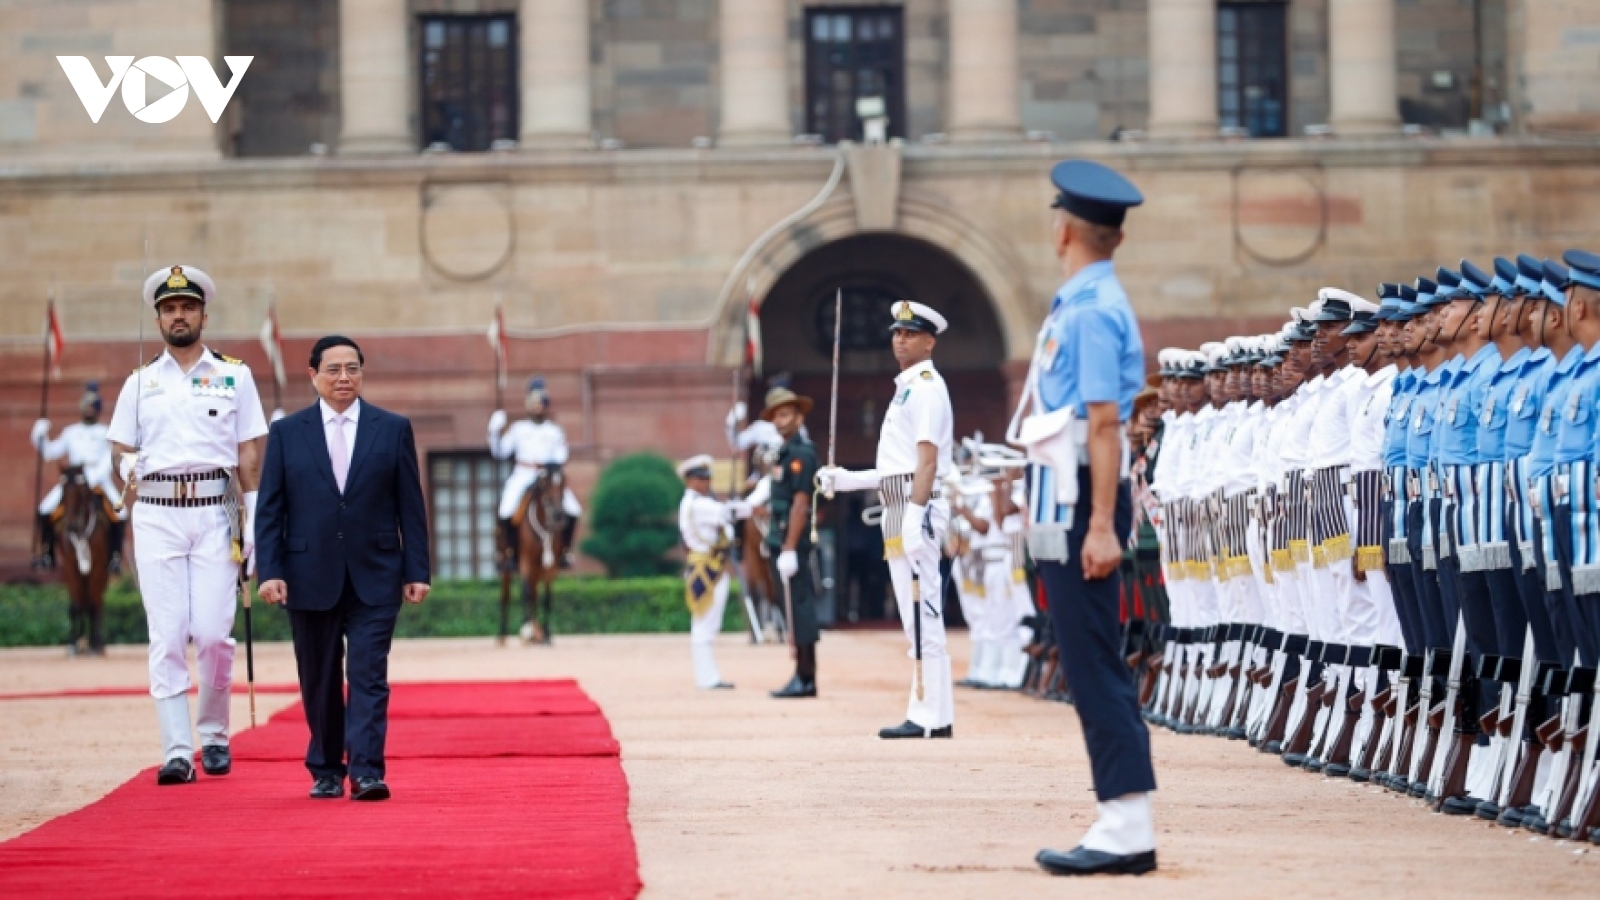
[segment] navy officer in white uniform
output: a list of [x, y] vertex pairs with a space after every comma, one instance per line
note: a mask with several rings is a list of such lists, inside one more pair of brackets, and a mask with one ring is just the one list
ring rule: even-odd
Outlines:
[[[136, 481], [126, 496], [137, 501], [131, 516], [140, 595], [147, 615], [151, 693], [156, 702], [164, 755], [157, 784], [172, 785], [195, 781], [192, 729], [200, 734], [202, 767], [208, 775], [221, 776], [230, 772], [229, 713], [235, 641], [231, 638], [241, 566], [253, 553], [253, 514], [267, 424], [251, 373], [245, 363], [210, 349], [200, 342], [209, 307], [216, 302], [216, 286], [205, 272], [190, 266], [177, 265], [155, 272], [145, 281], [143, 299], [151, 306], [167, 349], [128, 377], [119, 395], [107, 434], [118, 461], [119, 481]], [[196, 649], [199, 679], [198, 715], [191, 724], [187, 694], [191, 684], [185, 654], [191, 641]]]
[[1119, 565], [1133, 523], [1124, 428], [1144, 379], [1143, 348], [1137, 321], [1113, 267], [1112, 256], [1123, 240], [1122, 226], [1127, 209], [1143, 202], [1141, 193], [1117, 172], [1094, 162], [1070, 161], [1056, 165], [1050, 174], [1057, 191], [1051, 237], [1066, 283], [1059, 289], [1039, 336], [1017, 420], [1032, 406], [1034, 415], [1011, 435], [1030, 447], [1028, 541], [1046, 591], [1061, 660], [1084, 731], [1098, 806], [1097, 820], [1073, 850], [1041, 850], [1035, 861], [1052, 874], [1142, 874], [1157, 868], [1149, 794], [1156, 788], [1146, 726], [1140, 719], [1136, 687], [1122, 656]]
[[937, 337], [948, 325], [943, 316], [924, 304], [902, 301], [892, 305], [892, 348], [900, 369], [880, 433], [874, 469], [862, 472], [826, 466], [818, 472], [817, 484], [822, 492], [878, 489], [884, 508], [881, 524], [897, 605], [913, 657], [919, 660], [908, 703], [906, 722], [879, 731], [881, 739], [948, 738], [953, 736], [952, 676], [943, 619], [940, 561], [950, 510], [939, 489], [953, 468], [953, 415], [947, 387], [931, 360]]

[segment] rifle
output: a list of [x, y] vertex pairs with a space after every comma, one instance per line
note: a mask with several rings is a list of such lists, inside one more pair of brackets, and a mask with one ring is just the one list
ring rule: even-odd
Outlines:
[[1421, 706], [1412, 696], [1413, 690], [1419, 687], [1418, 681], [1423, 678], [1425, 659], [1421, 656], [1406, 654], [1401, 661], [1389, 716], [1394, 723], [1384, 757], [1382, 774], [1374, 778], [1379, 784], [1396, 790], [1403, 780], [1413, 753], [1413, 743]]
[[1352, 781], [1364, 783], [1372, 780], [1375, 762], [1382, 757], [1393, 735], [1393, 725], [1392, 712], [1395, 707], [1392, 688], [1385, 688], [1369, 699], [1368, 704], [1373, 711], [1372, 724], [1359, 752], [1354, 757], [1348, 775]]
[[1425, 729], [1424, 738], [1410, 762], [1404, 790], [1420, 797], [1425, 793], [1429, 773], [1432, 765], [1440, 728], [1443, 723], [1443, 703], [1435, 705], [1434, 698], [1438, 673], [1443, 670], [1448, 671], [1454, 664], [1454, 656], [1451, 651], [1441, 648], [1431, 648], [1424, 658], [1423, 680], [1420, 694], [1419, 726]]
[[1283, 665], [1276, 675], [1277, 684], [1266, 719], [1266, 726], [1261, 738], [1259, 749], [1264, 752], [1281, 753], [1289, 716], [1295, 698], [1299, 693], [1300, 679], [1302, 668], [1300, 656], [1305, 652], [1307, 638], [1303, 635], [1290, 635], [1285, 637], [1282, 649]]
[[[1498, 668], [1499, 657], [1480, 654], [1471, 673], [1462, 669], [1446, 697], [1446, 715], [1452, 721], [1450, 745], [1430, 787], [1431, 806], [1434, 811], [1461, 814], [1472, 811], [1465, 806], [1476, 807], [1466, 796], [1466, 777], [1471, 754], [1482, 726], [1486, 730], [1498, 729], [1498, 711], [1491, 711], [1481, 723], [1476, 713], [1481, 682]], [[1464, 625], [1458, 623], [1457, 646], [1464, 640]]]
[[1546, 748], [1541, 731], [1541, 717], [1548, 704], [1546, 688], [1561, 671], [1554, 663], [1540, 661], [1523, 667], [1523, 678], [1519, 680], [1518, 709], [1513, 720], [1512, 735], [1520, 744], [1520, 753], [1514, 766], [1508, 767], [1508, 774], [1500, 793], [1498, 824], [1509, 826], [1520, 824], [1524, 809], [1532, 803], [1532, 793], [1541, 757]]
[[1286, 764], [1295, 765], [1303, 762], [1312, 742], [1317, 711], [1324, 705], [1323, 699], [1328, 691], [1326, 680], [1321, 677], [1320, 671], [1325, 644], [1317, 641], [1310, 641], [1305, 658], [1318, 664], [1308, 669], [1307, 680], [1311, 682], [1304, 691], [1305, 702], [1301, 716], [1284, 746], [1283, 754]]
[[[1600, 826], [1600, 772], [1596, 771], [1597, 748], [1598, 740], [1587, 740], [1584, 746], [1582, 763], [1580, 767], [1580, 782], [1571, 814], [1570, 834], [1562, 835], [1579, 841], [1587, 837], [1593, 838]], [[1590, 685], [1592, 694], [1589, 730], [1600, 726], [1600, 683]]]
[[1581, 722], [1584, 702], [1594, 689], [1595, 669], [1576, 666], [1569, 671], [1563, 710], [1563, 745], [1556, 751], [1560, 754], [1552, 767], [1551, 784], [1558, 787], [1548, 814], [1545, 817], [1549, 832], [1560, 837], [1572, 837], [1571, 826], [1562, 827], [1562, 822], [1577, 808], [1576, 801], [1584, 780], [1583, 757], [1592, 758], [1592, 752], [1588, 748], [1589, 726]]
[[1363, 710], [1367, 703], [1367, 692], [1357, 687], [1354, 677], [1356, 670], [1369, 668], [1371, 649], [1363, 647], [1351, 647], [1347, 652], [1344, 665], [1345, 688], [1339, 693], [1345, 704], [1338, 734], [1327, 744], [1331, 749], [1326, 750], [1324, 756], [1324, 773], [1336, 776], [1347, 776], [1351, 769], [1352, 748]]
[[[1501, 711], [1498, 735], [1504, 739], [1495, 774], [1493, 804], [1495, 813], [1492, 817], [1487, 814], [1487, 808], [1480, 808], [1480, 817], [1498, 819], [1501, 810], [1506, 808], [1523, 757], [1528, 749], [1526, 739], [1529, 709], [1535, 680], [1541, 667], [1536, 658], [1531, 626], [1526, 631], [1521, 659], [1503, 659], [1500, 673], [1503, 686]], [[1511, 688], [1509, 682], [1515, 680], [1516, 688]], [[1508, 692], [1512, 693], [1507, 708]]]

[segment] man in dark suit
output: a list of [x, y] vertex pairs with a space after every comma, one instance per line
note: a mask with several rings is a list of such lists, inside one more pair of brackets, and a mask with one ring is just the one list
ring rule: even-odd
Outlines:
[[[352, 800], [384, 800], [391, 794], [383, 780], [388, 698], [388, 655], [402, 600], [420, 604], [429, 591], [430, 566], [427, 524], [412, 427], [409, 420], [361, 401], [363, 355], [354, 341], [338, 335], [319, 339], [310, 355], [310, 374], [320, 401], [271, 425], [256, 511], [256, 547], [261, 599], [270, 604], [287, 604], [303, 701], [311, 734], [306, 763], [314, 779], [312, 799], [334, 799], [344, 795], [344, 776], [350, 774]], [[349, 682], [348, 710], [342, 693], [345, 673]]]

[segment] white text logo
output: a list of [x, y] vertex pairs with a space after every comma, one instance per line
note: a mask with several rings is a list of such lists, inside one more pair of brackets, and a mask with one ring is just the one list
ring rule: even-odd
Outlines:
[[[249, 56], [224, 56], [232, 77], [227, 86], [221, 83], [207, 58], [199, 56], [178, 56], [175, 61], [162, 57], [107, 56], [105, 60], [111, 72], [111, 79], [103, 84], [91, 61], [81, 56], [57, 56], [59, 62], [93, 122], [98, 123], [119, 84], [124, 105], [140, 121], [157, 125], [170, 121], [186, 106], [191, 86], [214, 124], [218, 121], [253, 58]], [[147, 89], [152, 79], [170, 90], [152, 102], [147, 102]]]

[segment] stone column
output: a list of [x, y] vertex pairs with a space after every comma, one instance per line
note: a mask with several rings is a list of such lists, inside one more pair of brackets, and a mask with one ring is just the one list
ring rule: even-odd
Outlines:
[[525, 149], [580, 149], [593, 145], [590, 70], [590, 28], [588, 0], [520, 0], [520, 83], [521, 99], [520, 146]]
[[950, 38], [950, 105], [947, 129], [951, 141], [990, 141], [1018, 139], [1021, 135], [1020, 102], [1020, 79], [1018, 63], [1018, 0], [950, 0], [948, 26]]
[[415, 152], [416, 148], [409, 124], [409, 85], [411, 52], [408, 46], [408, 16], [406, 0], [340, 0], [340, 93], [341, 123], [338, 151], [342, 154]]
[[721, 0], [718, 10], [721, 72], [721, 114], [717, 141], [720, 146], [748, 146], [788, 144], [792, 137], [789, 109], [787, 51], [787, 3], [783, 0]]
[[1329, 16], [1331, 98], [1330, 124], [1336, 134], [1343, 136], [1380, 135], [1398, 132], [1401, 124], [1398, 113], [1396, 39], [1394, 0], [1330, 0]]
[[1189, 139], [1214, 138], [1218, 135], [1216, 21], [1215, 0], [1149, 0], [1150, 113], [1148, 131], [1152, 138]]

